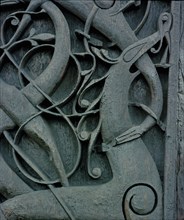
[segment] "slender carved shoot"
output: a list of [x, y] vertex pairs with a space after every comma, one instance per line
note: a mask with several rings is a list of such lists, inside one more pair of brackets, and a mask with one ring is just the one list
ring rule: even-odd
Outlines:
[[1, 2], [1, 6], [5, 6], [12, 5], [20, 3], [24, 3], [26, 1], [24, 0], [2, 0]]

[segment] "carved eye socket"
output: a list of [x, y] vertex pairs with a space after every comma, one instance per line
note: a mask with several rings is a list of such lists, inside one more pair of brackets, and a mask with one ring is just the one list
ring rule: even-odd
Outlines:
[[100, 8], [103, 9], [107, 9], [111, 8], [114, 4], [116, 0], [94, 0], [95, 4]]

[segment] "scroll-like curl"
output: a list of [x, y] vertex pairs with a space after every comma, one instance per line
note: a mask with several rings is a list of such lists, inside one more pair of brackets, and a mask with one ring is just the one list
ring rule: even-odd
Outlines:
[[139, 183], [133, 185], [127, 189], [124, 195], [122, 203], [123, 214], [124, 214], [126, 220], [128, 219], [128, 215], [129, 217], [132, 213], [135, 216], [142, 216], [149, 215], [154, 212], [155, 208], [156, 210], [158, 198], [157, 193], [154, 188], [150, 185], [146, 183]]

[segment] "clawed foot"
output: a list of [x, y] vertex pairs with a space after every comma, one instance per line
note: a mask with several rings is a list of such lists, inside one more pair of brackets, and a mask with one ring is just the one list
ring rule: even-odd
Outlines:
[[140, 126], [135, 126], [129, 129], [114, 139], [110, 142], [105, 144], [106, 143], [103, 143], [100, 149], [100, 151], [105, 152], [109, 151], [112, 147], [116, 147], [118, 145], [134, 140], [140, 137], [141, 137], [141, 135], [145, 132], [145, 128], [144, 130], [143, 126], [139, 125]]
[[142, 126], [135, 126], [131, 128], [126, 131], [122, 134], [117, 137], [116, 139], [116, 143], [118, 144], [122, 144], [133, 140], [139, 138], [144, 132], [144, 128], [143, 130]]

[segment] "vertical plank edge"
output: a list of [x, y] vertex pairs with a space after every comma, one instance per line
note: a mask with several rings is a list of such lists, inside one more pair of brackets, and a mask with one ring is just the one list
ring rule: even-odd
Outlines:
[[179, 47], [180, 25], [180, 12], [181, 14], [180, 5], [181, 1], [171, 1], [171, 11], [173, 18], [173, 23], [171, 33], [170, 31], [171, 37], [171, 52], [170, 61], [171, 65], [169, 73], [169, 77], [168, 100], [167, 123], [166, 137], [165, 152], [164, 177], [164, 220], [176, 220], [176, 191], [177, 181], [178, 159], [178, 144], [177, 127], [178, 117], [177, 119], [178, 105], [177, 98], [178, 90], [178, 86], [179, 64]]

